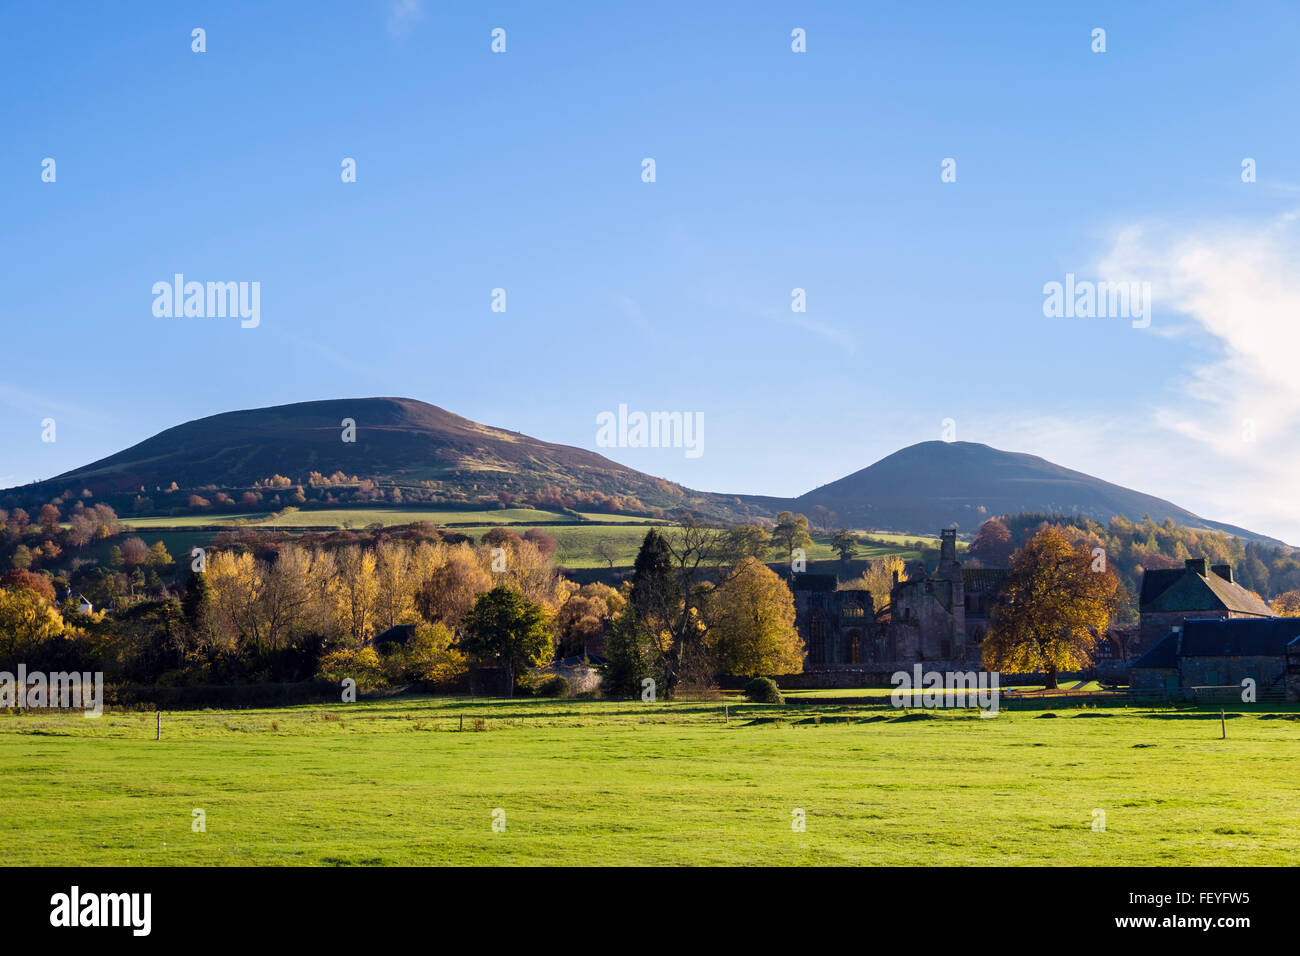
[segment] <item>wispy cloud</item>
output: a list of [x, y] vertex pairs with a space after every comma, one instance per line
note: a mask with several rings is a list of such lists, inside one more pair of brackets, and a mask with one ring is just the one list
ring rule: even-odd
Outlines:
[[388, 24], [388, 32], [395, 38], [402, 39], [409, 35], [415, 24], [424, 17], [423, 0], [392, 0], [389, 7]]
[[788, 318], [789, 323], [828, 340], [843, 348], [850, 355], [856, 351], [856, 340], [847, 332], [833, 325], [808, 318], [805, 314], [793, 313]]
[[625, 321], [643, 331], [648, 331], [652, 328], [639, 302], [624, 293], [615, 293], [611, 299], [612, 303], [622, 316]]
[[83, 406], [15, 385], [0, 383], [0, 407], [7, 407], [34, 416], [44, 416], [54, 414], [67, 415], [99, 424], [116, 424], [121, 420], [100, 408]]
[[1152, 281], [1155, 322], [1145, 333], [1181, 338], [1200, 348], [1200, 359], [1150, 368], [1152, 379], [1163, 384], [1163, 395], [1117, 415], [1007, 415], [963, 418], [961, 438], [1030, 453], [1107, 480], [1162, 497], [1208, 518], [1234, 524], [1300, 545], [1300, 499], [1294, 493], [1300, 481], [1300, 264], [1300, 212], [1287, 212], [1266, 223], [1209, 223], [1182, 228], [1146, 223], [1120, 229], [1099, 263], [1098, 273], [1108, 281]]
[[1091, 449], [1086, 453], [1115, 465], [1105, 477], [1133, 472], [1135, 464], [1159, 479], [1133, 482], [1138, 489], [1155, 491], [1206, 516], [1300, 542], [1300, 500], [1294, 493], [1300, 471], [1300, 302], [1300, 215], [1293, 210], [1265, 223], [1211, 223], [1177, 229], [1158, 224], [1137, 224], [1121, 231], [1100, 263], [1100, 273], [1109, 280], [1139, 278], [1152, 281], [1156, 308], [1163, 319], [1173, 313], [1182, 319], [1165, 333], [1194, 332], [1205, 338], [1204, 357], [1189, 365], [1162, 369], [1172, 400], [1158, 401], [1125, 429], [1101, 421], [1043, 422], [1038, 439], [1047, 444], [1069, 443]]

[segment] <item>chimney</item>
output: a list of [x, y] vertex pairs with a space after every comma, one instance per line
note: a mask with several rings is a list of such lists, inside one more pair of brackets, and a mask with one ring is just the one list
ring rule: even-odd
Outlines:
[[1211, 567], [1211, 571], [1223, 579], [1231, 583], [1235, 583], [1231, 564], [1219, 564]]
[[1208, 572], [1207, 565], [1207, 560], [1203, 557], [1198, 558], [1190, 558], [1185, 560], [1185, 565], [1186, 569], [1191, 570], [1202, 576], [1206, 576]]
[[940, 563], [943, 564], [956, 561], [956, 536], [957, 532], [955, 528], [941, 529], [941, 546]]

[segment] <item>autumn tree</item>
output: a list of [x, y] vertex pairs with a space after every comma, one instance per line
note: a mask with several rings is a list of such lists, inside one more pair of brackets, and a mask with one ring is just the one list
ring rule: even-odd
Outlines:
[[560, 657], [584, 653], [600, 653], [603, 649], [605, 634], [610, 619], [621, 610], [626, 602], [619, 592], [607, 585], [595, 582], [583, 586], [576, 592], [570, 595], [558, 612], [554, 624], [557, 640], [557, 652]]
[[51, 536], [58, 534], [60, 527], [60, 511], [54, 504], [46, 504], [41, 507], [38, 517], [39, 525], [44, 533]]
[[995, 517], [983, 522], [967, 552], [970, 557], [978, 560], [983, 564], [990, 567], [1006, 567], [1010, 561], [1014, 548], [1012, 535], [1006, 524], [1000, 519]]
[[222, 551], [209, 555], [204, 580], [211, 597], [212, 624], [220, 642], [227, 645], [236, 645], [241, 639], [250, 641], [255, 648], [260, 647], [262, 634], [261, 619], [258, 609], [260, 594], [260, 579], [253, 554]]
[[351, 546], [340, 550], [335, 556], [338, 572], [335, 591], [337, 620], [347, 635], [357, 644], [365, 644], [374, 636], [379, 585], [375, 572], [376, 562], [374, 550]]
[[417, 604], [422, 616], [430, 622], [441, 621], [451, 627], [456, 626], [473, 605], [479, 595], [492, 588], [491, 573], [485, 569], [472, 548], [463, 544], [441, 550], [441, 559], [429, 573], [417, 594]]
[[530, 540], [519, 540], [508, 553], [505, 573], [496, 572], [495, 576], [504, 579], [494, 583], [509, 583], [527, 599], [542, 605], [549, 614], [553, 614], [568, 594], [559, 592], [560, 577], [551, 557]]
[[795, 627], [795, 611], [793, 597], [789, 588], [779, 576], [756, 559], [750, 557], [743, 560], [732, 575], [719, 587], [710, 604], [709, 615], [708, 646], [716, 665], [725, 673], [740, 676], [751, 676], [796, 673], [802, 672], [803, 646]]
[[95, 523], [92, 516], [83, 512], [73, 515], [68, 522], [70, 526], [66, 533], [66, 542], [71, 546], [77, 548], [83, 547], [94, 539]]
[[814, 527], [823, 534], [830, 534], [835, 528], [837, 513], [822, 505], [815, 505], [811, 510], [811, 520]]
[[1300, 588], [1284, 592], [1273, 601], [1272, 609], [1276, 615], [1283, 617], [1300, 617]]
[[555, 553], [558, 547], [558, 543], [554, 537], [540, 528], [531, 528], [522, 535], [524, 540], [533, 544], [544, 557], [549, 557]]
[[1109, 625], [1117, 605], [1117, 580], [1111, 570], [1094, 570], [1094, 558], [1085, 544], [1073, 545], [1061, 529], [1049, 525], [1033, 537], [1015, 557], [1003, 588], [1004, 601], [995, 605], [990, 616], [990, 631], [983, 644], [985, 669], [1018, 673], [1043, 673], [1049, 690], [1058, 687], [1058, 672], [1090, 667], [1097, 639]]
[[113, 508], [106, 504], [100, 503], [95, 505], [90, 509], [94, 526], [94, 536], [96, 540], [103, 540], [118, 534], [120, 529], [119, 519]]
[[47, 603], [53, 605], [56, 601], [56, 595], [52, 579], [46, 575], [25, 570], [16, 569], [7, 572], [0, 576], [0, 588], [15, 588], [22, 587], [32, 591], [45, 599]]
[[485, 532], [481, 537], [481, 544], [494, 548], [498, 547], [508, 549], [515, 547], [522, 540], [520, 535], [512, 529], [501, 527], [495, 527]]
[[771, 535], [767, 529], [757, 525], [741, 525], [728, 528], [723, 539], [724, 558], [728, 563], [738, 564], [747, 557], [752, 557], [761, 561], [767, 557], [772, 547]]
[[311, 553], [298, 545], [291, 544], [279, 549], [273, 564], [257, 567], [257, 611], [260, 617], [261, 631], [267, 650], [274, 652], [290, 642], [298, 633], [307, 629], [309, 607], [321, 590], [321, 569], [316, 567]]
[[17, 508], [8, 514], [7, 524], [8, 530], [12, 533], [21, 536], [25, 534], [30, 524], [30, 517], [27, 511], [22, 508]]
[[776, 523], [771, 536], [772, 546], [776, 555], [779, 560], [789, 560], [793, 551], [797, 548], [807, 550], [813, 543], [808, 531], [809, 527], [808, 518], [801, 514], [795, 514], [789, 511], [781, 511], [776, 518]]
[[452, 633], [444, 624], [421, 624], [415, 627], [405, 646], [398, 656], [403, 672], [400, 677], [438, 684], [450, 683], [463, 675], [467, 669], [466, 656], [456, 647]]
[[890, 604], [895, 575], [902, 581], [906, 580], [906, 563], [901, 555], [893, 554], [869, 561], [863, 573], [851, 587], [867, 591], [871, 595], [874, 608], [879, 611]]
[[149, 559], [149, 549], [147, 545], [141, 538], [132, 536], [125, 539], [121, 546], [124, 563], [129, 568], [134, 568], [144, 564]]
[[25, 586], [0, 586], [0, 663], [9, 671], [15, 670], [17, 663], [36, 659], [41, 645], [61, 634], [64, 629], [63, 616], [37, 592]]
[[407, 623], [415, 617], [415, 583], [412, 571], [413, 553], [411, 549], [397, 542], [385, 540], [378, 543], [375, 548], [376, 563], [375, 570], [378, 586], [376, 601], [377, 631], [385, 631], [399, 624]]

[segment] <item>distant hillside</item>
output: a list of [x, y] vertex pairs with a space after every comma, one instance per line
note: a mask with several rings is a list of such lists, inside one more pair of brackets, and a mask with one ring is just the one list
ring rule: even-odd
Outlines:
[[1120, 513], [1137, 522], [1147, 515], [1159, 523], [1169, 517], [1177, 524], [1193, 528], [1221, 530], [1247, 539], [1281, 543], [1241, 528], [1204, 519], [1168, 501], [1104, 481], [1027, 454], [1006, 452], [978, 443], [931, 441], [908, 446], [864, 469], [795, 498], [791, 505], [804, 513], [820, 504], [837, 514], [839, 523], [852, 527], [922, 531], [957, 524], [963, 532], [973, 532], [990, 516], [1025, 512], [1079, 515], [1103, 522]]
[[[35, 499], [50, 491], [89, 488], [97, 497], [139, 493], [154, 496], [175, 481], [180, 490], [247, 488], [278, 474], [302, 484], [312, 471], [327, 476], [337, 472], [377, 481], [381, 486], [407, 488], [406, 500], [419, 500], [421, 492], [448, 500], [489, 498], [500, 492], [529, 498], [550, 489], [635, 500], [646, 509], [702, 508], [714, 512], [731, 512], [725, 505], [666, 480], [655, 478], [583, 449], [541, 441], [522, 434], [486, 426], [425, 403], [405, 398], [366, 398], [309, 402], [223, 413], [175, 426], [116, 454], [24, 489]], [[344, 418], [355, 422], [355, 443], [342, 441]]]
[[[1027, 512], [1078, 515], [1103, 522], [1120, 513], [1138, 522], [1145, 515], [1193, 528], [1222, 530], [1249, 539], [1278, 544], [1274, 539], [1202, 518], [1167, 501], [1070, 470], [1031, 455], [1006, 452], [976, 443], [931, 441], [907, 447], [855, 473], [795, 498], [725, 495], [696, 491], [616, 463], [596, 453], [477, 423], [432, 405], [406, 398], [366, 398], [308, 402], [218, 414], [173, 427], [120, 452], [47, 481], [0, 493], [0, 507], [35, 507], [58, 496], [80, 498], [83, 489], [125, 511], [185, 511], [190, 491], [204, 497], [259, 486], [258, 504], [273, 507], [302, 502], [306, 508], [334, 502], [493, 503], [499, 498], [538, 506], [670, 515], [688, 510], [711, 520], [737, 521], [770, 518], [785, 508], [810, 514], [818, 504], [834, 512], [839, 526], [926, 534], [954, 523], [970, 534], [989, 516]], [[328, 477], [339, 471], [365, 483], [307, 485], [312, 472]], [[344, 419], [356, 422], [355, 442], [342, 441]], [[290, 481], [271, 490], [266, 483], [275, 475]], [[306, 486], [306, 502], [294, 499], [298, 484]]]

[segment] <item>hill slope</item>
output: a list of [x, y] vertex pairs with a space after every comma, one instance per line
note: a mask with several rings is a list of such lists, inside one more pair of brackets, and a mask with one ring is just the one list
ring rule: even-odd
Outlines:
[[[954, 523], [968, 533], [993, 514], [1032, 512], [1079, 514], [1103, 522], [1120, 513], [1136, 521], [1145, 515], [1194, 528], [1213, 529], [1276, 544], [1275, 539], [1202, 518], [1167, 501], [1061, 467], [1036, 456], [1001, 451], [977, 443], [932, 441], [909, 446], [859, 471], [793, 499], [703, 493], [643, 473], [583, 449], [545, 442], [519, 433], [486, 426], [426, 403], [404, 398], [366, 398], [308, 402], [224, 413], [178, 425], [109, 457], [42, 482], [4, 493], [0, 504], [35, 506], [61, 493], [89, 488], [95, 497], [128, 506], [136, 493], [157, 497], [156, 508], [185, 504], [185, 494], [156, 496], [175, 482], [181, 492], [244, 489], [278, 474], [304, 484], [312, 471], [328, 476], [337, 471], [377, 481], [391, 502], [393, 486], [408, 491], [403, 501], [477, 501], [505, 491], [525, 499], [551, 488], [588, 502], [600, 496], [634, 499], [645, 509], [688, 510], [723, 521], [770, 517], [783, 508], [807, 512], [819, 504], [832, 510], [842, 526], [929, 534]], [[355, 442], [342, 441], [344, 419], [356, 421]]]
[[819, 504], [837, 513], [841, 525], [916, 532], [957, 524], [963, 532], [972, 532], [988, 517], [1022, 512], [1076, 514], [1104, 522], [1120, 514], [1139, 522], [1146, 514], [1159, 523], [1167, 518], [1187, 527], [1220, 530], [1251, 539], [1281, 543], [1241, 528], [1206, 520], [1168, 501], [1092, 477], [1029, 454], [1006, 452], [978, 443], [931, 441], [905, 447], [868, 467], [798, 497], [792, 504], [804, 512]]
[[[400, 486], [415, 487], [426, 481], [450, 495], [491, 496], [504, 489], [517, 495], [534, 493], [548, 487], [635, 497], [649, 507], [672, 508], [704, 503], [704, 498], [674, 483], [625, 467], [590, 451], [541, 441], [519, 433], [485, 426], [432, 405], [406, 398], [366, 398], [308, 402], [224, 413], [178, 425], [111, 456], [39, 484], [47, 488], [88, 487], [98, 496], [167, 488], [173, 480], [182, 490], [204, 488], [245, 488], [278, 474], [302, 483], [313, 470], [327, 476], [337, 471]], [[342, 441], [344, 419], [355, 421], [355, 442]]]

